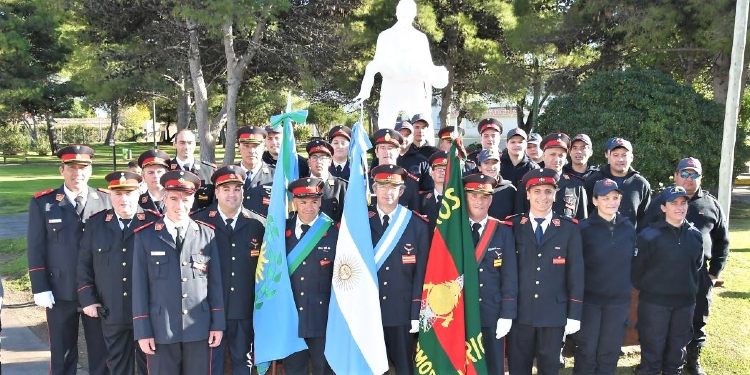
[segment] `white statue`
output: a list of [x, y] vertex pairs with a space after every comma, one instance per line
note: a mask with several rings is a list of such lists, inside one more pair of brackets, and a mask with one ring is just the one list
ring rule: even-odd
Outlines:
[[[432, 88], [444, 88], [448, 82], [448, 70], [443, 66], [437, 66], [433, 64], [426, 35], [414, 28], [413, 24], [417, 10], [416, 3], [412, 0], [400, 0], [396, 9], [397, 22], [390, 28], [385, 30], [379, 34], [374, 59], [367, 64], [359, 95], [354, 99], [357, 104], [369, 98], [375, 74], [379, 72], [383, 76], [378, 111], [378, 128], [393, 128], [400, 112], [404, 112], [409, 116], [420, 114], [431, 119], [431, 108]], [[428, 136], [429, 145], [434, 145], [434, 136]], [[435, 135], [431, 125], [427, 129], [427, 134]]]

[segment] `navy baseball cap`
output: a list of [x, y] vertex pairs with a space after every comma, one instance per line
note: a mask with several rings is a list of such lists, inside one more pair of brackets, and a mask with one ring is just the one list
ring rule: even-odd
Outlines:
[[571, 142], [571, 146], [575, 141], [581, 141], [585, 143], [590, 146], [592, 145], [592, 142], [590, 137], [586, 134], [578, 134], [574, 136]]
[[500, 159], [500, 154], [498, 150], [496, 149], [482, 149], [477, 156], [477, 160], [478, 160], [480, 164], [485, 162], [485, 161], [493, 159], [499, 161]]
[[520, 136], [525, 140], [529, 139], [527, 133], [522, 129], [517, 127], [512, 129], [507, 132], [506, 139], [509, 140], [514, 136]]
[[698, 173], [698, 174], [702, 174], [702, 167], [701, 163], [698, 159], [691, 157], [687, 157], [689, 158], [684, 158], [679, 161], [677, 165], [677, 171], [681, 171], [685, 169], [691, 169]]
[[419, 121], [425, 122], [427, 125], [431, 125], [431, 119], [423, 114], [419, 113], [421, 114], [417, 114], [412, 117], [411, 122], [412, 124], [416, 124]]
[[538, 146], [542, 141], [542, 136], [538, 133], [536, 133], [532, 132], [531, 134], [530, 132], [528, 139], [528, 143], [535, 144]]
[[613, 191], [617, 191], [622, 194], [622, 190], [620, 189], [615, 181], [608, 178], [604, 178], [604, 179], [596, 181], [593, 190], [593, 196], [596, 197], [604, 196]]
[[687, 197], [686, 191], [683, 187], [674, 185], [668, 187], [663, 191], [662, 195], [664, 198], [664, 202], [671, 202], [681, 197]]
[[412, 133], [414, 132], [414, 129], [412, 125], [409, 121], [403, 120], [405, 121], [400, 121], [396, 123], [394, 128], [395, 130], [400, 132], [400, 130], [405, 129]]
[[606, 146], [606, 150], [608, 151], [612, 151], [613, 149], [621, 147], [626, 149], [627, 150], [632, 152], [633, 150], [632, 144], [629, 141], [619, 137], [614, 137], [616, 138], [611, 138], [608, 142]]

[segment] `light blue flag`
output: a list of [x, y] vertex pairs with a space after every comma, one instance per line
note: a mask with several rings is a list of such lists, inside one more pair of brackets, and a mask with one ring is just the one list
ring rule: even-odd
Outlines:
[[293, 296], [286, 256], [285, 229], [289, 200], [287, 185], [298, 178], [298, 162], [295, 146], [295, 141], [291, 122], [303, 123], [306, 119], [307, 111], [291, 112], [289, 106], [286, 113], [271, 118], [272, 125], [277, 128], [282, 125], [282, 143], [274, 175], [264, 239], [260, 254], [256, 271], [255, 300], [253, 317], [255, 358], [259, 374], [264, 374], [273, 360], [283, 359], [289, 355], [307, 348], [305, 341], [298, 336], [298, 316]]
[[350, 151], [351, 163], [351, 172], [347, 192], [344, 199], [344, 207], [337, 245], [326, 335], [325, 356], [335, 374], [382, 374], [388, 371], [388, 365], [382, 327], [377, 278], [371, 235], [369, 229], [369, 219], [367, 206], [366, 151], [370, 149], [371, 145], [362, 125], [359, 121], [353, 127]]

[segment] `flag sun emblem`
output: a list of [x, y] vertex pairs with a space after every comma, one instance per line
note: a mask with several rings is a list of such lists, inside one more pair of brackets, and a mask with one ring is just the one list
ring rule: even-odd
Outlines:
[[339, 289], [349, 291], [355, 288], [358, 284], [362, 274], [361, 263], [356, 262], [351, 257], [344, 255], [345, 256], [337, 255], [334, 266], [334, 270], [333, 281]]

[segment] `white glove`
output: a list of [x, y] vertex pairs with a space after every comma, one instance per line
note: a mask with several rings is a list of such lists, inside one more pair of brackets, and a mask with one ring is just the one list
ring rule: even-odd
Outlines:
[[564, 335], [568, 335], [573, 334], [579, 331], [580, 329], [580, 320], [568, 319], [565, 327], [565, 331]]
[[512, 321], [513, 320], [509, 319], [500, 318], [497, 322], [496, 331], [496, 338], [499, 339], [507, 335], [512, 325]]
[[35, 304], [38, 306], [47, 308], [51, 309], [55, 302], [54, 297], [51, 291], [44, 291], [46, 292], [36, 293], [33, 295]]
[[411, 328], [409, 331], [409, 333], [417, 333], [419, 330], [419, 320], [411, 320]]

